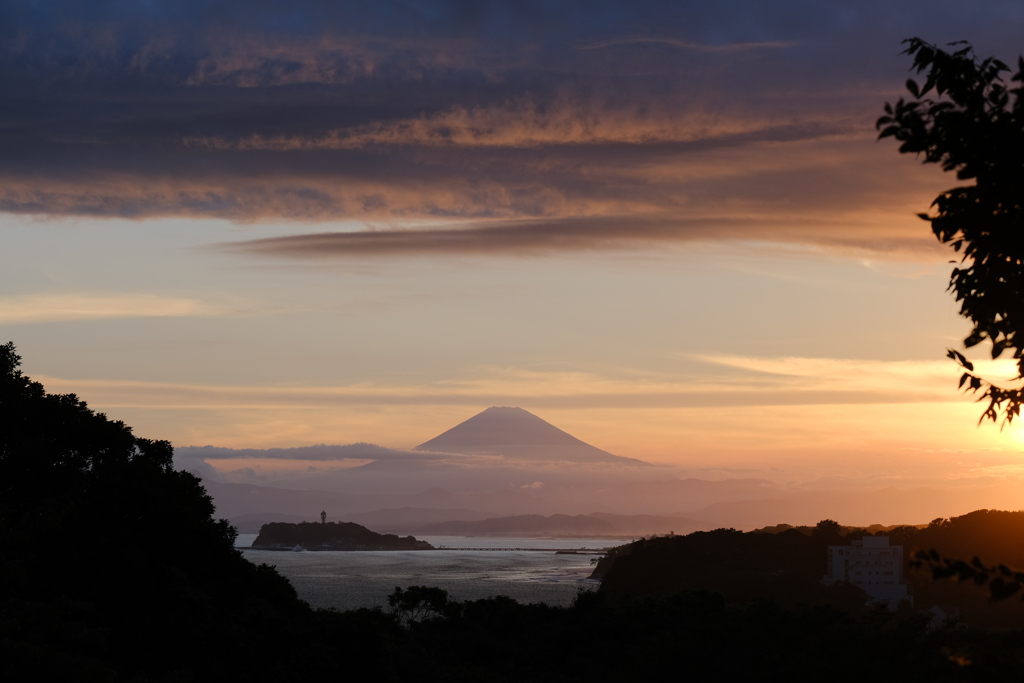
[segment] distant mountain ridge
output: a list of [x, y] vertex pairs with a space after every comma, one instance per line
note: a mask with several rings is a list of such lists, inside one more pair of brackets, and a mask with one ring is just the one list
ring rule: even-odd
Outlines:
[[624, 465], [645, 466], [649, 463], [636, 459], [617, 456], [590, 445], [521, 408], [495, 406], [487, 409], [439, 435], [415, 447], [414, 450], [444, 453], [500, 455], [511, 459], [597, 463], [614, 463]]

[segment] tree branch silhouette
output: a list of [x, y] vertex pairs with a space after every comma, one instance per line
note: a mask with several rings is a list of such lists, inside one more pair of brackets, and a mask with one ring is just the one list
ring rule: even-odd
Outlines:
[[[932, 203], [934, 214], [920, 213], [938, 239], [961, 255], [950, 275], [949, 289], [960, 304], [960, 315], [970, 320], [973, 326], [963, 343], [968, 350], [988, 340], [993, 360], [1007, 353], [1016, 361], [1017, 375], [1009, 381], [1024, 381], [1024, 87], [1009, 88], [1001, 77], [1010, 67], [993, 57], [979, 61], [970, 45], [962, 41], [949, 45], [957, 49], [947, 52], [916, 37], [904, 41], [908, 46], [904, 53], [913, 56], [913, 70], [926, 79], [921, 85], [911, 77], [905, 85], [912, 98], [885, 105], [885, 114], [876, 123], [880, 138], [893, 137], [901, 143], [898, 151], [923, 156], [922, 162], [940, 164], [944, 171], [954, 172], [958, 180], [974, 180], [973, 184], [956, 187], [940, 193]], [[947, 355], [963, 369], [959, 386], [989, 403], [978, 421], [1003, 419], [1003, 426], [1018, 418], [1024, 401], [1024, 387], [1003, 387], [981, 377], [964, 354], [951, 348]], [[1010, 81], [1024, 82], [1024, 58], [1018, 58], [1018, 70]]]

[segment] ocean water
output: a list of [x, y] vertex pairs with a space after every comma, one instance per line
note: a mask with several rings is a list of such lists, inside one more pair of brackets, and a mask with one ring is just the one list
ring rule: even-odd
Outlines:
[[387, 597], [397, 587], [424, 585], [443, 588], [456, 600], [469, 600], [504, 595], [523, 603], [542, 603], [565, 606], [572, 602], [579, 590], [594, 590], [599, 583], [588, 578], [593, 569], [591, 562], [597, 554], [555, 554], [554, 549], [576, 549], [582, 552], [620, 545], [628, 541], [617, 539], [559, 539], [422, 537], [440, 551], [378, 551], [356, 552], [333, 551], [299, 552], [260, 550], [249, 548], [256, 534], [240, 535], [236, 544], [251, 562], [273, 565], [292, 582], [300, 597], [315, 607], [332, 607], [342, 610], [363, 607], [387, 607]]

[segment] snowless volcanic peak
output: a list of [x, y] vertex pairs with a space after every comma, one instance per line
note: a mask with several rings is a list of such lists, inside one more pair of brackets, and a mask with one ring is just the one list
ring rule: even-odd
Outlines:
[[641, 461], [617, 456], [587, 444], [523, 409], [516, 407], [491, 407], [436, 437], [414, 448], [415, 450], [448, 453], [500, 455], [517, 459], [630, 464], [634, 465], [645, 464]]

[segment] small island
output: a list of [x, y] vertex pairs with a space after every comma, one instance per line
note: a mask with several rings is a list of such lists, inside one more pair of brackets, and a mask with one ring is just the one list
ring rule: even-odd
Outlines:
[[433, 546], [425, 541], [418, 540], [412, 536], [400, 537], [393, 534], [379, 534], [357, 524], [349, 522], [311, 523], [269, 523], [262, 526], [259, 534], [251, 547], [255, 549], [276, 550], [297, 550], [370, 551], [393, 550], [434, 550]]

